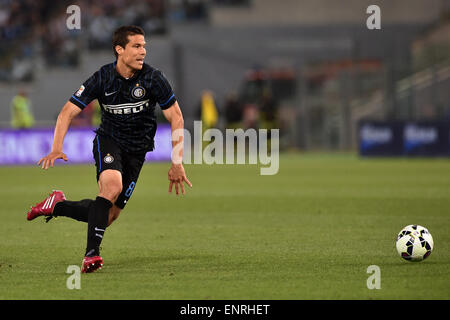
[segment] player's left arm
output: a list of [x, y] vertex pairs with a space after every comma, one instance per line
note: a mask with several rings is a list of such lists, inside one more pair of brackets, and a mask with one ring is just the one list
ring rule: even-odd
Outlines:
[[184, 121], [182, 113], [177, 101], [175, 101], [169, 108], [161, 110], [165, 117], [171, 125], [172, 139], [172, 164], [170, 170], [169, 168], [168, 177], [170, 182], [169, 185], [169, 193], [171, 193], [173, 185], [175, 185], [176, 193], [178, 196], [179, 192], [179, 187], [183, 195], [185, 194], [184, 184], [182, 183], [186, 182], [189, 187], [193, 187], [191, 183], [187, 178], [182, 162], [183, 152], [184, 136], [183, 132], [184, 128]]

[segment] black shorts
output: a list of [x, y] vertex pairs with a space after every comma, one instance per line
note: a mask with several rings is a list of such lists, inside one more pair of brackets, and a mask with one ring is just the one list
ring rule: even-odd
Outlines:
[[97, 182], [101, 173], [105, 170], [111, 169], [120, 171], [122, 175], [122, 191], [115, 203], [116, 206], [123, 209], [130, 198], [136, 185], [140, 172], [145, 160], [146, 153], [136, 154], [132, 154], [124, 151], [111, 139], [107, 137], [99, 135], [96, 135], [93, 142], [93, 154], [95, 161], [97, 172]]

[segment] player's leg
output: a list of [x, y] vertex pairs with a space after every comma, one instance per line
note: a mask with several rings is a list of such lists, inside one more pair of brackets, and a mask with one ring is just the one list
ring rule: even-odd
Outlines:
[[116, 206], [118, 205], [113, 205], [109, 212], [109, 216], [108, 225], [107, 224], [108, 228], [119, 216], [122, 209], [118, 207]]
[[110, 211], [109, 216], [108, 226], [112, 224], [119, 216], [121, 212], [129, 201], [134, 190], [142, 167], [145, 160], [145, 154], [123, 154], [122, 168], [122, 190]]
[[86, 252], [85, 256], [99, 256], [99, 247], [101, 242], [109, 220], [109, 213], [122, 190], [122, 153], [119, 147], [111, 139], [97, 135], [93, 143], [93, 153], [96, 164], [99, 192], [97, 197], [89, 208], [88, 219], [88, 232]]
[[61, 216], [69, 217], [76, 220], [83, 222], [88, 222], [89, 209], [90, 205], [95, 201], [91, 199], [84, 199], [80, 201], [69, 201], [65, 199], [65, 194], [61, 191], [53, 191], [44, 201], [34, 206], [27, 214], [27, 219], [32, 220], [40, 216], [46, 216], [47, 223], [51, 218]]
[[85, 256], [99, 256], [100, 254], [99, 248], [108, 224], [110, 211], [122, 190], [122, 176], [121, 171], [110, 169], [101, 172], [98, 183], [99, 187], [99, 193], [89, 210], [88, 225], [88, 232], [86, 252]]
[[63, 216], [71, 218], [78, 221], [84, 222], [88, 222], [89, 210], [90, 207], [95, 200], [89, 199], [84, 199], [80, 201], [69, 201], [67, 200], [57, 203], [53, 211], [52, 216], [56, 217]]
[[98, 182], [99, 190], [98, 197], [102, 197], [108, 200], [113, 203], [115, 202], [122, 191], [122, 175], [121, 171], [113, 169], [108, 169], [101, 172]]
[[[99, 197], [106, 199], [113, 203], [115, 202], [122, 189], [122, 177], [120, 171], [112, 169], [107, 169], [101, 172], [98, 182], [99, 190], [98, 198]], [[54, 216], [58, 216], [60, 215], [70, 217], [77, 220], [87, 222], [89, 221], [89, 215], [90, 209], [96, 200], [87, 199], [80, 201], [65, 201], [58, 203], [54, 211]], [[96, 211], [94, 209], [90, 211]]]
[[[84, 199], [80, 201], [68, 201], [62, 191], [56, 190], [40, 203], [31, 208], [27, 215], [27, 220], [32, 220], [39, 216], [46, 216], [47, 222], [53, 217], [62, 216], [68, 217], [78, 221], [88, 222], [89, 212], [90, 207], [94, 202], [96, 200], [88, 199]], [[120, 151], [111, 140], [103, 137], [96, 136], [93, 142], [93, 147], [94, 159], [96, 160], [97, 176], [97, 181], [99, 181], [100, 173], [104, 171], [104, 170], [113, 169], [121, 170], [120, 163]], [[104, 187], [104, 192], [112, 192], [115, 190], [106, 190]], [[110, 196], [106, 195], [106, 199]]]
[[117, 199], [122, 190], [122, 156], [120, 148], [110, 139], [96, 135], [94, 142], [93, 152], [96, 163], [99, 192], [97, 197], [89, 208], [88, 219], [87, 243], [85, 257], [83, 261], [82, 272], [90, 272], [94, 271], [102, 266], [103, 261], [100, 255], [100, 246], [109, 221], [109, 215], [114, 203]]
[[[56, 199], [55, 202], [54, 208], [49, 207], [49, 212], [46, 216], [47, 221], [54, 217], [65, 216], [81, 222], [88, 222], [89, 212], [89, 207], [93, 204], [95, 200], [91, 199], [84, 199], [80, 201], [76, 201], [62, 200], [63, 194], [60, 197], [61, 200]], [[110, 209], [109, 216], [108, 226], [115, 220], [117, 219], [120, 213], [121, 209], [115, 205]], [[33, 212], [37, 210], [30, 210], [27, 217], [28, 220], [32, 220], [38, 216], [45, 215], [38, 211], [35, 213]], [[52, 194], [43, 201], [41, 207], [44, 205], [48, 198], [52, 199], [51, 198]]]
[[[89, 212], [89, 208], [95, 200], [89, 199], [84, 199], [80, 201], [71, 201], [65, 200], [57, 203], [52, 212], [52, 217], [62, 216], [69, 217], [82, 222], [88, 222]], [[109, 211], [109, 215], [108, 226], [110, 226], [119, 216], [122, 209], [114, 205], [113, 205]]]
[[66, 200], [65, 196], [63, 192], [59, 190], [54, 190], [50, 195], [41, 202], [36, 204], [36, 205], [31, 207], [27, 214], [27, 220], [32, 220], [40, 216], [44, 216], [48, 219], [51, 219], [53, 217], [53, 213], [56, 205]]

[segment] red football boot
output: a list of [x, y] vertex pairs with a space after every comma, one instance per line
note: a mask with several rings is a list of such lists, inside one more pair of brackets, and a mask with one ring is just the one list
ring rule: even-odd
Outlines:
[[83, 260], [81, 273], [90, 273], [102, 268], [103, 264], [103, 259], [99, 256], [87, 257], [86, 255]]
[[66, 200], [65, 196], [63, 192], [58, 190], [54, 190], [45, 200], [40, 203], [36, 204], [33, 208], [32, 206], [31, 209], [27, 214], [27, 220], [32, 220], [39, 216], [52, 216], [53, 210], [56, 204], [57, 203]]

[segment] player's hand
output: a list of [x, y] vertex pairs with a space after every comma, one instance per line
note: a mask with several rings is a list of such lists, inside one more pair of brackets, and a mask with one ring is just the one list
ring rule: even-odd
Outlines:
[[185, 182], [188, 186], [192, 188], [192, 186], [191, 182], [187, 179], [184, 168], [182, 164], [173, 164], [172, 162], [172, 165], [170, 169], [169, 168], [168, 177], [170, 182], [169, 185], [169, 193], [173, 192], [172, 191], [173, 185], [175, 185], [176, 194], [178, 195], [179, 194], [179, 190], [180, 188], [183, 195], [185, 194], [184, 183]]
[[50, 167], [49, 166], [53, 167], [56, 159], [63, 159], [64, 161], [68, 161], [68, 159], [65, 153], [56, 151], [49, 153], [48, 155], [39, 160], [40, 161], [36, 164], [39, 165], [43, 164], [42, 165], [41, 167], [46, 170]]

